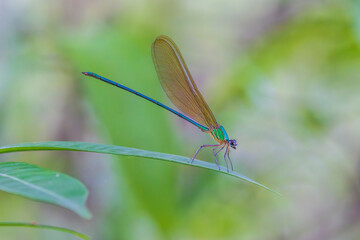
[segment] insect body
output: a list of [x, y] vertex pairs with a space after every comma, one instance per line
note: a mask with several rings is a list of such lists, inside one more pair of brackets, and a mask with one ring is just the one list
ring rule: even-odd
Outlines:
[[92, 77], [113, 85], [143, 98], [173, 113], [196, 126], [202, 131], [208, 133], [219, 144], [207, 145], [203, 145], [199, 147], [192, 159], [192, 163], [200, 150], [205, 147], [213, 147], [213, 152], [215, 157], [216, 163], [220, 171], [220, 166], [217, 159], [217, 155], [225, 148], [224, 158], [227, 166], [227, 170], [229, 173], [229, 166], [227, 160], [229, 160], [231, 169], [233, 170], [233, 166], [229, 155], [230, 147], [236, 149], [237, 145], [236, 140], [229, 138], [223, 126], [218, 124], [212, 112], [199, 91], [194, 81], [176, 44], [168, 36], [159, 36], [154, 42], [152, 46], [152, 58], [161, 84], [166, 94], [172, 102], [181, 112], [175, 110], [149, 97], [118, 83], [91, 72], [83, 72], [84, 75]]

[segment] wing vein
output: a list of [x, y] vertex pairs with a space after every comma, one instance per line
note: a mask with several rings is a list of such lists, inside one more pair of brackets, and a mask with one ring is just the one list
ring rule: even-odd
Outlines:
[[218, 125], [214, 116], [194, 82], [190, 73], [176, 44], [167, 36], [159, 36], [154, 42], [152, 46], [152, 55], [154, 64], [161, 84], [165, 92], [174, 105], [185, 114], [192, 119], [209, 128], [214, 127]]

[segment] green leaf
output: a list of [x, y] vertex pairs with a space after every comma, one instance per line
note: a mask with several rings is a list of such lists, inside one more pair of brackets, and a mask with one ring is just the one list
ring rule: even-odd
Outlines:
[[199, 160], [195, 159], [193, 163], [191, 163], [191, 158], [175, 155], [162, 153], [143, 150], [138, 149], [119, 146], [107, 145], [90, 143], [82, 142], [74, 142], [66, 141], [62, 142], [47, 142], [29, 143], [17, 144], [0, 147], [0, 153], [4, 153], [24, 151], [49, 150], [63, 150], [78, 151], [91, 152], [102, 153], [126, 156], [142, 157], [146, 158], [162, 160], [176, 163], [208, 169], [216, 172], [229, 175], [257, 185], [275, 193], [281, 195], [273, 190], [241, 174], [233, 171], [227, 172], [226, 168], [222, 167], [220, 171], [217, 166], [217, 165]]
[[0, 162], [0, 190], [18, 195], [35, 200], [49, 203], [61, 206], [73, 211], [81, 216], [85, 218], [90, 218], [91, 216], [90, 212], [86, 209], [85, 203], [88, 193], [86, 187], [79, 181], [67, 175], [35, 166], [30, 164], [19, 162]]
[[70, 229], [53, 226], [38, 224], [34, 223], [30, 223], [12, 222], [0, 222], [0, 227], [25, 227], [30, 228], [47, 229], [71, 234], [85, 240], [90, 240], [90, 237], [87, 236], [83, 234]]

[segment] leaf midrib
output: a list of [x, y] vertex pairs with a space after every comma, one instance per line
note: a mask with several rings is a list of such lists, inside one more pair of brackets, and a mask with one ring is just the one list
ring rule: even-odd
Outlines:
[[60, 195], [53, 193], [55, 192], [48, 191], [48, 190], [25, 181], [13, 176], [8, 175], [3, 173], [0, 173], [0, 176], [6, 177], [30, 187], [35, 189], [46, 194], [51, 196], [63, 203], [66, 203], [67, 205], [68, 206], [74, 208], [72, 209], [77, 209], [78, 207], [78, 206]]

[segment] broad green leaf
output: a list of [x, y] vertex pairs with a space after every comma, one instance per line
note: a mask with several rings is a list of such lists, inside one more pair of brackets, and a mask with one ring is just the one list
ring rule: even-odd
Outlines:
[[83, 234], [70, 229], [53, 226], [45, 225], [34, 223], [30, 223], [12, 222], [0, 222], [0, 227], [23, 227], [30, 228], [45, 229], [62, 232], [66, 233], [71, 234], [79, 238], [87, 240], [89, 240], [91, 239], [87, 236]]
[[67, 175], [35, 166], [30, 164], [19, 162], [0, 162], [0, 190], [11, 193], [35, 200], [58, 205], [73, 211], [81, 216], [85, 218], [90, 218], [91, 216], [90, 212], [86, 209], [85, 203], [88, 193], [86, 187], [79, 181]]
[[4, 153], [26, 151], [51, 150], [63, 150], [91, 152], [102, 153], [126, 156], [143, 157], [145, 158], [156, 159], [176, 163], [203, 168], [215, 171], [219, 173], [226, 174], [243, 180], [254, 184], [264, 188], [268, 190], [278, 194], [277, 192], [245, 176], [239, 173], [233, 171], [227, 172], [226, 168], [223, 167], [219, 170], [216, 164], [210, 163], [195, 159], [193, 163], [191, 163], [191, 158], [175, 155], [162, 153], [143, 150], [138, 149], [119, 146], [107, 145], [91, 143], [81, 142], [60, 141], [58, 142], [47, 142], [29, 143], [17, 144], [0, 147], [0, 153]]

